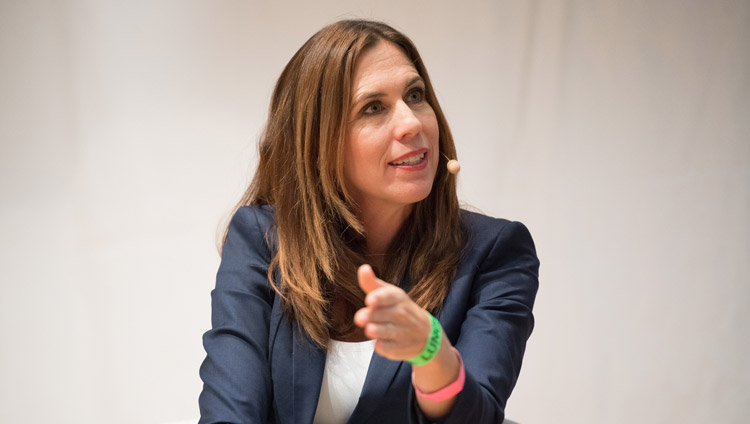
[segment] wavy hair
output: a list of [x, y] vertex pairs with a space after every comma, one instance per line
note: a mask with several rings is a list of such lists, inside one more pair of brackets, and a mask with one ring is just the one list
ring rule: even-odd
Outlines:
[[[268, 272], [269, 283], [281, 298], [286, 312], [323, 348], [331, 338], [338, 338], [351, 333], [356, 329], [351, 319], [355, 311], [363, 305], [364, 296], [357, 283], [356, 268], [365, 262], [365, 229], [355, 214], [354, 203], [345, 183], [343, 165], [354, 67], [362, 52], [384, 40], [397, 45], [413, 63], [426, 85], [426, 100], [434, 111], [438, 122], [440, 152], [452, 158], [456, 157], [454, 142], [420, 56], [409, 38], [384, 23], [362, 20], [344, 20], [325, 27], [314, 35], [296, 52], [283, 71], [274, 89], [267, 122], [259, 142], [259, 164], [253, 179], [235, 209], [248, 205], [272, 205], [275, 213], [275, 230], [266, 237], [274, 253]], [[408, 294], [417, 304], [434, 313], [440, 308], [452, 282], [463, 244], [455, 177], [447, 172], [445, 166], [439, 166], [429, 196], [417, 203], [388, 248], [383, 268], [375, 270], [380, 278], [397, 285], [406, 278], [412, 283]], [[344, 320], [333, 319], [333, 300], [342, 305]], [[226, 238], [228, 227], [224, 231], [222, 245]]]

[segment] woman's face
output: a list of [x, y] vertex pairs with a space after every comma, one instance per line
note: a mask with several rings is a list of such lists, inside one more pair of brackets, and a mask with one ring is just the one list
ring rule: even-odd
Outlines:
[[344, 172], [346, 185], [360, 208], [371, 213], [383, 213], [408, 206], [427, 197], [431, 190], [439, 159], [439, 130], [435, 114], [425, 97], [425, 84], [416, 69], [400, 48], [389, 42], [381, 41], [362, 54], [356, 63], [353, 78], [352, 99], [345, 150]]

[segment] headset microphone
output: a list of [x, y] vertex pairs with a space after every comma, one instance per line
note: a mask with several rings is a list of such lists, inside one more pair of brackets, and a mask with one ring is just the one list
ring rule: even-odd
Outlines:
[[443, 152], [443, 155], [448, 161], [446, 166], [448, 171], [452, 174], [456, 175], [460, 172], [461, 167], [458, 161], [454, 159], [449, 159]]

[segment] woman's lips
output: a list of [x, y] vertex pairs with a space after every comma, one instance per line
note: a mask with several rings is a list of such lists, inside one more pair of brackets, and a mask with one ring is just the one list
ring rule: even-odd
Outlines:
[[389, 162], [389, 165], [403, 165], [405, 161], [408, 164], [413, 164], [417, 163], [426, 157], [428, 149], [426, 148], [416, 150], [412, 151], [400, 156]]
[[425, 168], [427, 164], [427, 149], [422, 149], [408, 153], [389, 163], [390, 166], [394, 166], [400, 169], [412, 171], [420, 170]]

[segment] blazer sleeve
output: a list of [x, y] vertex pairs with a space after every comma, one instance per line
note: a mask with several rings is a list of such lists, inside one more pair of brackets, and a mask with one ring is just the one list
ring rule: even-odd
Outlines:
[[267, 245], [264, 227], [259, 224], [259, 215], [267, 220], [257, 207], [241, 207], [231, 220], [214, 289], [211, 294], [212, 300], [212, 328], [204, 334], [203, 342], [207, 355], [200, 368], [200, 376], [204, 384], [199, 399], [201, 418], [198, 424], [266, 422], [271, 408], [272, 390], [268, 357], [268, 334], [274, 293], [267, 281], [267, 272], [271, 253]]
[[477, 264], [478, 270], [474, 278], [468, 309], [455, 345], [463, 357], [466, 371], [465, 384], [449, 414], [434, 421], [427, 420], [419, 409], [412, 389], [409, 402], [414, 404], [416, 422], [455, 423], [501, 423], [504, 419], [505, 406], [519, 375], [526, 344], [534, 325], [532, 310], [538, 286], [538, 273], [539, 263], [531, 236], [522, 223], [506, 221], [486, 256]]

